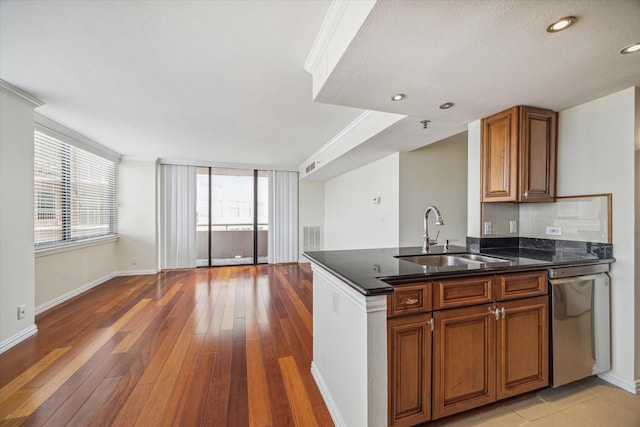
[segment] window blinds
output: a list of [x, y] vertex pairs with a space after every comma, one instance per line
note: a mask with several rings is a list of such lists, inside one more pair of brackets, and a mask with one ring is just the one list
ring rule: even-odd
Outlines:
[[36, 247], [48, 246], [115, 234], [115, 206], [116, 166], [115, 162], [63, 142], [39, 131], [34, 132], [34, 234]]

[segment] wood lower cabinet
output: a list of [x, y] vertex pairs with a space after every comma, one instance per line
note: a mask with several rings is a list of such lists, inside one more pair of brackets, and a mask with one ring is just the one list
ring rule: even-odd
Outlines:
[[[545, 271], [534, 271], [438, 280], [397, 287], [396, 292], [388, 297], [389, 306], [387, 323], [389, 426], [412, 426], [451, 415], [499, 400], [548, 386], [548, 313], [547, 276]], [[413, 310], [423, 311], [414, 315]]]
[[497, 399], [502, 399], [541, 388], [548, 385], [548, 296], [537, 297], [497, 303], [502, 318], [496, 322], [497, 328]]
[[492, 402], [496, 400], [495, 371], [495, 317], [491, 310], [492, 305], [477, 306], [445, 310], [434, 313], [433, 374], [433, 419], [437, 419]]
[[481, 131], [481, 202], [542, 202], [555, 201], [556, 193], [557, 114], [553, 111], [525, 106], [518, 106], [493, 115], [482, 120]]
[[437, 419], [502, 399], [548, 386], [548, 296], [543, 296], [434, 312], [433, 375], [433, 419]]
[[431, 314], [419, 314], [388, 319], [387, 326], [389, 409], [389, 426], [411, 426], [431, 420]]

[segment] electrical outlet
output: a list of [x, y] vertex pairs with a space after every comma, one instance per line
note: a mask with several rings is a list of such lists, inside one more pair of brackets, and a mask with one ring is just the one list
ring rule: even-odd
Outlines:
[[22, 319], [25, 318], [26, 314], [26, 305], [24, 304], [19, 306], [18, 307], [18, 319]]
[[137, 257], [132, 257], [131, 264], [133, 265], [137, 265]]
[[492, 223], [487, 221], [488, 222], [484, 222], [484, 235], [491, 235], [492, 233]]
[[511, 220], [509, 223], [509, 227], [510, 233], [517, 233], [517, 221], [515, 220]]
[[555, 227], [547, 226], [546, 229], [546, 235], [562, 236], [562, 228], [560, 227]]

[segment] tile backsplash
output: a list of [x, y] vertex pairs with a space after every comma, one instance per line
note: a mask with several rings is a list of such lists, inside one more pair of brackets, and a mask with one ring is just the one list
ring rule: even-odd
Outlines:
[[[609, 229], [610, 195], [571, 197], [558, 198], [556, 202], [550, 203], [526, 203], [518, 204], [486, 203], [482, 204], [483, 237], [526, 237], [530, 238], [595, 242], [604, 243], [609, 243]], [[509, 222], [517, 219], [517, 233], [511, 232]], [[491, 234], [485, 234], [484, 222], [491, 222]]]

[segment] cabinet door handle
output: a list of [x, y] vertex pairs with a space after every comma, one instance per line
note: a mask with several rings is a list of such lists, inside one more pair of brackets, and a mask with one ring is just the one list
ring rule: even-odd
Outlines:
[[406, 302], [404, 302], [408, 305], [412, 305], [417, 303], [418, 301], [418, 299], [411, 298], [407, 298]]
[[505, 317], [505, 309], [503, 306], [500, 310], [501, 318], [504, 319]]
[[434, 322], [433, 318], [431, 318], [428, 323], [430, 327], [430, 330], [433, 331], [434, 329]]
[[500, 316], [500, 309], [496, 308], [495, 310], [490, 309], [490, 312], [495, 315], [496, 320], [499, 320]]

